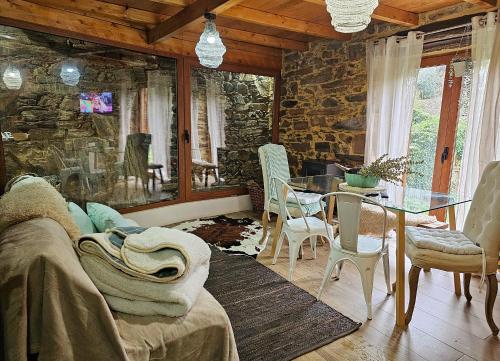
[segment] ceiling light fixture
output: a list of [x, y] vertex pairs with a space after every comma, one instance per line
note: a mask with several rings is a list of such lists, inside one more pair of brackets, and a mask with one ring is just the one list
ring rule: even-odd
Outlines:
[[223, 56], [226, 52], [226, 48], [224, 45], [216, 28], [215, 21], [216, 16], [214, 14], [206, 13], [205, 15], [206, 21], [204, 30], [200, 37], [200, 39], [196, 46], [195, 50], [201, 65], [210, 68], [217, 68], [223, 63]]
[[364, 30], [370, 23], [373, 12], [378, 7], [378, 0], [326, 0], [327, 10], [330, 14], [332, 18], [332, 24], [336, 31], [344, 33], [352, 33]]
[[15, 90], [17, 90], [21, 88], [22, 83], [22, 79], [21, 74], [18, 68], [14, 66], [9, 65], [4, 72], [3, 77], [3, 81], [8, 89]]
[[66, 63], [62, 65], [61, 69], [60, 76], [64, 84], [71, 86], [75, 86], [79, 83], [80, 75], [81, 75], [76, 65], [71, 63]]

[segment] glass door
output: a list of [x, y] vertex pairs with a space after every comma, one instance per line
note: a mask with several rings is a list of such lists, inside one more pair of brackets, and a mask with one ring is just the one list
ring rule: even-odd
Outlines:
[[[418, 76], [410, 140], [409, 153], [414, 160], [423, 161], [414, 167], [418, 174], [409, 175], [407, 179], [408, 186], [421, 189], [445, 193], [456, 192], [458, 185], [458, 175], [461, 163], [468, 108], [469, 86], [469, 76], [466, 62], [454, 64], [454, 72], [450, 72], [451, 55], [424, 59]], [[433, 212], [440, 220], [444, 220], [444, 211]]]

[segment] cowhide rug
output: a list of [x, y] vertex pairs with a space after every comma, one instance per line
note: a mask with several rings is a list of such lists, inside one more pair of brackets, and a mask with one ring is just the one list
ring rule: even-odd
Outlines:
[[191, 233], [198, 236], [208, 243], [227, 253], [240, 254], [244, 254], [256, 257], [266, 247], [266, 243], [260, 245], [259, 242], [262, 236], [262, 228], [261, 223], [250, 218], [231, 218], [224, 216], [216, 216], [218, 217], [205, 218], [192, 221], [188, 221], [173, 227], [173, 228]]

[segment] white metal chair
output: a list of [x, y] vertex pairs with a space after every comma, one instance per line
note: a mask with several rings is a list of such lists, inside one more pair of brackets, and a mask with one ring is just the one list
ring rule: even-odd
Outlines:
[[[275, 264], [283, 243], [285, 236], [288, 240], [289, 246], [289, 268], [288, 279], [291, 281], [293, 273], [295, 269], [300, 248], [306, 239], [310, 239], [313, 256], [316, 259], [316, 245], [318, 236], [328, 237], [329, 232], [333, 235], [333, 227], [326, 222], [312, 216], [306, 216], [301, 207], [293, 208], [300, 210], [300, 217], [293, 218], [288, 209], [289, 204], [288, 197], [289, 192], [298, 205], [300, 202], [298, 196], [294, 190], [283, 180], [278, 178], [272, 178], [272, 185], [276, 191], [276, 195], [278, 200], [279, 213], [283, 221], [281, 232], [278, 240], [277, 249], [271, 264]], [[322, 209], [324, 204], [320, 202], [319, 204]]]
[[[324, 195], [322, 198], [336, 196], [339, 225], [339, 235], [333, 239], [333, 233], [329, 233], [328, 237], [330, 244], [330, 253], [327, 265], [317, 298], [319, 300], [327, 282], [331, 277], [336, 265], [339, 264], [337, 275], [339, 278], [342, 262], [347, 260], [352, 262], [356, 266], [360, 273], [367, 309], [367, 318], [372, 320], [372, 299], [373, 281], [376, 266], [381, 257], [383, 258], [384, 270], [388, 294], [392, 294], [389, 265], [388, 245], [385, 241], [385, 229], [387, 222], [387, 210], [380, 204], [367, 197], [353, 193], [341, 192], [332, 192]], [[359, 234], [359, 229], [361, 206], [362, 201], [382, 207], [384, 215], [383, 219], [384, 225], [384, 229], [382, 239]]]

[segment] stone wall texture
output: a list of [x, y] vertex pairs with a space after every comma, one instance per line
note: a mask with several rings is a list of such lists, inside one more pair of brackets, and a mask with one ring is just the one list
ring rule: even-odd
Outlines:
[[[367, 91], [366, 41], [370, 39], [386, 37], [409, 29], [381, 22], [377, 22], [370, 25], [365, 31], [353, 34], [351, 40], [342, 42], [323, 40], [310, 43], [308, 51], [285, 51], [283, 55], [280, 121], [280, 141], [287, 149], [292, 174], [300, 175], [303, 159], [339, 159], [342, 163], [362, 164], [364, 151], [366, 123]], [[425, 25], [450, 18], [457, 12], [468, 14], [480, 12], [475, 5], [464, 3], [420, 15], [420, 24]], [[425, 48], [424, 51], [434, 51], [436, 48]]]

